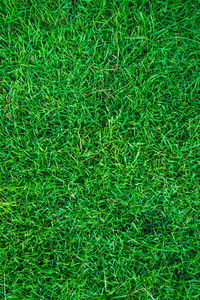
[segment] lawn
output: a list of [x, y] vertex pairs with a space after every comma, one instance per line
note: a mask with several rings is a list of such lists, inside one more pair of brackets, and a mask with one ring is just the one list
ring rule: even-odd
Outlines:
[[0, 299], [10, 300], [17, 299], [73, 299], [200, 299], [200, 167], [200, 2], [196, 0], [120, 0], [64, 0], [1, 0], [0, 5], [0, 227]]

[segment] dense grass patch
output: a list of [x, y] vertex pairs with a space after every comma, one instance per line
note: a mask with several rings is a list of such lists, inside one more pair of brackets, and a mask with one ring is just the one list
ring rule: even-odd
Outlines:
[[100, 0], [53, 1], [49, 0], [0, 0], [0, 191], [0, 260], [0, 299], [152, 299], [200, 299], [199, 191], [200, 101], [200, 61], [199, 0], [158, 1]]

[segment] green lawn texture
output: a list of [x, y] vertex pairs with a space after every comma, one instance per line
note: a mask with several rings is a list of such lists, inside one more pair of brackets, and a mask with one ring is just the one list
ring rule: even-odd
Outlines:
[[51, 0], [0, 0], [0, 236], [0, 299], [76, 299], [200, 299], [200, 234], [199, 212], [200, 138], [200, 2], [195, 0], [158, 1], [100, 0], [55, 1]]

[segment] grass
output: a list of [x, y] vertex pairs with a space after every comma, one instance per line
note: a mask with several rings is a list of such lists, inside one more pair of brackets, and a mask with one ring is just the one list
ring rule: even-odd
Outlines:
[[47, 0], [1, 0], [0, 7], [0, 190], [0, 262], [0, 299], [8, 299], [200, 299], [199, 177], [200, 89], [200, 29], [200, 6], [197, 0], [158, 1], [100, 0], [55, 1]]

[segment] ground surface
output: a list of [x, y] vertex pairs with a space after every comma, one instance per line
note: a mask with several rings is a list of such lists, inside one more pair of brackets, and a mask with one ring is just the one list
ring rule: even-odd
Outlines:
[[200, 55], [200, 13], [198, 1], [178, 1], [79, 0], [71, 2], [66, 1], [18, 0], [13, 1], [0, 0], [0, 119], [0, 235], [0, 299], [152, 299], [200, 299], [199, 276], [200, 272], [199, 215], [199, 161], [200, 89], [199, 85]]

